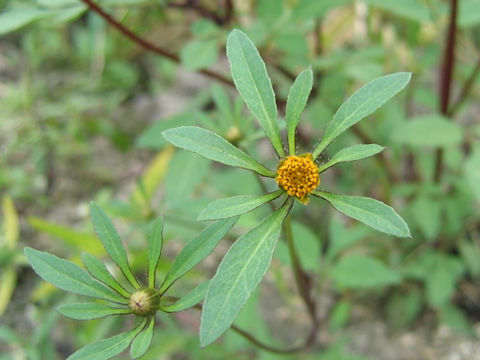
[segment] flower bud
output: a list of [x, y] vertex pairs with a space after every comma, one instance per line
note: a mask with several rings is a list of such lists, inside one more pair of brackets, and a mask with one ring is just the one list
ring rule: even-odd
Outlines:
[[157, 291], [153, 289], [148, 288], [138, 290], [131, 294], [129, 301], [129, 307], [133, 314], [140, 316], [154, 315], [158, 309], [160, 302], [160, 297]]

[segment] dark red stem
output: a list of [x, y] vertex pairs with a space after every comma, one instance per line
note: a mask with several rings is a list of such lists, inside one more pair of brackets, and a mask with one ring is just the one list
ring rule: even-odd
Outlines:
[[[111, 25], [114, 27], [124, 35], [131, 40], [141, 46], [147, 50], [169, 59], [177, 63], [180, 63], [180, 59], [177, 55], [170, 52], [151, 43], [140, 37], [125, 27], [102, 9], [102, 8], [90, 0], [80, 0], [84, 3], [93, 11], [95, 12], [107, 21]], [[217, 80], [221, 82], [230, 86], [234, 86], [233, 82], [228, 78], [223, 75], [213, 71], [204, 69], [206, 70], [200, 70], [199, 72], [209, 77]]]
[[[448, 116], [448, 112], [450, 97], [453, 71], [455, 59], [455, 42], [457, 25], [456, 22], [457, 16], [458, 0], [450, 0], [450, 17], [446, 43], [440, 77], [440, 87], [439, 92], [440, 104], [440, 113], [444, 115]], [[440, 147], [436, 152], [436, 160], [434, 181], [438, 183], [443, 172], [443, 151]]]

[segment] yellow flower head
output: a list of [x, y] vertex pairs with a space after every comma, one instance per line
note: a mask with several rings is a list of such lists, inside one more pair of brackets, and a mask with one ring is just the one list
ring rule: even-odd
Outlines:
[[320, 185], [320, 180], [318, 172], [318, 168], [313, 161], [311, 153], [309, 153], [299, 156], [287, 156], [279, 165], [276, 176], [276, 181], [280, 187], [284, 189], [288, 194], [288, 195], [297, 197], [300, 201], [304, 202], [308, 201], [308, 195], [314, 191]]

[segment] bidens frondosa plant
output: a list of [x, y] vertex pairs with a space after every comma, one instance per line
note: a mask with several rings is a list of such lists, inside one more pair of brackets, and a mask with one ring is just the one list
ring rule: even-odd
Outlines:
[[[253, 43], [240, 30], [233, 30], [227, 39], [227, 53], [234, 82], [242, 98], [263, 129], [278, 156], [278, 163], [275, 169], [270, 169], [256, 161], [253, 157], [213, 132], [194, 126], [179, 127], [165, 131], [162, 135], [172, 144], [224, 164], [243, 168], [276, 182], [279, 190], [259, 195], [241, 195], [213, 201], [199, 214], [199, 220], [218, 220], [207, 227], [184, 247], [158, 287], [156, 283], [156, 271], [163, 245], [163, 221], [159, 219], [153, 222], [148, 237], [148, 277], [145, 285], [139, 281], [129, 265], [126, 251], [119, 236], [110, 220], [98, 205], [92, 203], [91, 214], [95, 230], [109, 256], [120, 272], [121, 278], [114, 277], [100, 260], [87, 253], [81, 257], [87, 272], [72, 262], [27, 247], [25, 253], [34, 270], [45, 280], [64, 290], [100, 300], [91, 302], [63, 305], [58, 309], [60, 313], [73, 319], [86, 320], [110, 316], [132, 314], [138, 321], [132, 330], [86, 346], [70, 356], [67, 360], [106, 360], [129, 348], [132, 358], [140, 357], [147, 351], [153, 336], [156, 313], [180, 311], [197, 305], [203, 300], [200, 330], [200, 345], [205, 346], [213, 342], [230, 327], [256, 345], [276, 353], [290, 353], [302, 351], [313, 344], [319, 325], [313, 293], [304, 282], [304, 274], [296, 254], [290, 224], [289, 213], [296, 199], [306, 206], [312, 195], [327, 200], [339, 211], [378, 230], [392, 235], [405, 237], [410, 235], [408, 226], [392, 208], [375, 199], [334, 194], [319, 189], [322, 172], [338, 163], [362, 159], [379, 153], [383, 148], [376, 144], [356, 145], [342, 149], [327, 162], [319, 163], [318, 158], [329, 144], [340, 134], [375, 110], [405, 87], [410, 78], [410, 73], [397, 73], [381, 77], [365, 85], [352, 95], [338, 110], [328, 125], [321, 140], [311, 153], [296, 154], [295, 130], [312, 88], [313, 76], [311, 69], [304, 70], [296, 79], [290, 90], [286, 106], [287, 152], [280, 135], [274, 91], [263, 61]], [[302, 346], [282, 350], [263, 344], [241, 329], [232, 326], [233, 321], [267, 271], [282, 228], [287, 241], [296, 282], [312, 322], [311, 332]], [[166, 294], [174, 283], [213, 251], [218, 243], [234, 225], [239, 216], [281, 197], [281, 205], [252, 229], [236, 240], [221, 261], [213, 278], [197, 287], [180, 299]]]
[[313, 77], [311, 68], [304, 70], [295, 80], [288, 95], [285, 119], [286, 123], [288, 150], [287, 155], [280, 135], [274, 91], [264, 63], [254, 45], [244, 33], [233, 29], [227, 40], [227, 54], [234, 83], [240, 95], [270, 141], [279, 159], [277, 169], [271, 169], [261, 164], [251, 156], [211, 131], [193, 126], [178, 127], [163, 132], [165, 139], [174, 145], [227, 165], [239, 167], [256, 172], [260, 176], [275, 179], [279, 189], [271, 193], [259, 195], [241, 195], [214, 201], [201, 212], [198, 220], [216, 220], [241, 215], [280, 197], [284, 197], [283, 205], [235, 242], [224, 257], [209, 285], [203, 307], [200, 332], [201, 345], [206, 346], [218, 338], [232, 323], [236, 316], [268, 269], [283, 224], [289, 213], [295, 199], [306, 205], [311, 195], [325, 199], [339, 211], [380, 231], [397, 236], [410, 237], [408, 226], [392, 208], [379, 201], [364, 197], [339, 195], [319, 190], [320, 174], [335, 164], [362, 159], [379, 153], [384, 148], [376, 144], [356, 145], [345, 148], [334, 155], [327, 163], [316, 164], [319, 157], [329, 144], [340, 134], [374, 111], [404, 88], [410, 80], [411, 73], [396, 73], [377, 78], [356, 91], [338, 110], [328, 124], [323, 137], [312, 153], [296, 154], [295, 130], [312, 88]]
[[163, 221], [160, 217], [152, 223], [148, 238], [148, 284], [142, 285], [133, 272], [129, 264], [126, 251], [114, 226], [103, 210], [96, 203], [91, 204], [91, 215], [95, 230], [109, 256], [120, 272], [122, 280], [115, 278], [101, 261], [92, 255], [83, 253], [82, 260], [87, 272], [72, 262], [29, 247], [25, 248], [25, 254], [36, 273], [46, 281], [57, 287], [70, 292], [99, 300], [90, 302], [62, 305], [57, 310], [64, 316], [78, 320], [89, 320], [118, 315], [134, 315], [137, 319], [133, 330], [87, 345], [70, 356], [66, 360], [105, 360], [117, 355], [130, 346], [130, 354], [132, 358], [137, 358], [145, 354], [149, 347], [153, 336], [155, 323], [155, 315], [159, 310], [167, 313], [181, 311], [194, 306], [204, 299], [208, 282], [202, 283], [180, 299], [166, 294], [176, 280], [180, 278], [212, 252], [215, 247], [236, 222], [237, 218], [232, 218], [216, 222], [208, 227], [186, 245], [175, 260], [158, 288], [156, 286], [156, 272], [162, 250], [163, 240]]

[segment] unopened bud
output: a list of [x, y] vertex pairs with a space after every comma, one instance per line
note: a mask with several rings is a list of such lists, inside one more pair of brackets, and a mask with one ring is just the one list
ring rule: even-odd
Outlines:
[[129, 307], [133, 314], [140, 316], [146, 316], [155, 314], [158, 309], [160, 302], [160, 297], [157, 291], [153, 289], [149, 288], [138, 290], [131, 294], [129, 301]]

